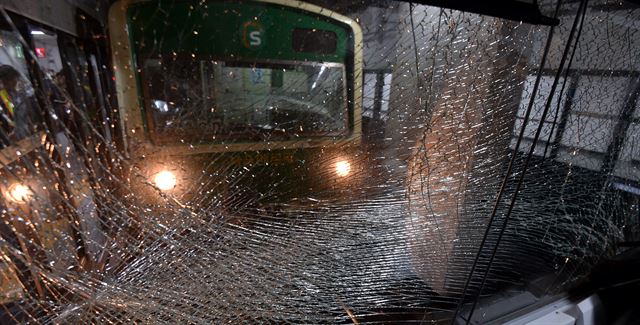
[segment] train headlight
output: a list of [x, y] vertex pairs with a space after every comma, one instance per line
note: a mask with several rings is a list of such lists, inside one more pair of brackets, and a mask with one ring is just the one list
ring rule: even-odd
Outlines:
[[7, 198], [11, 201], [15, 203], [22, 204], [29, 202], [33, 196], [33, 192], [29, 188], [29, 187], [23, 184], [19, 183], [15, 183], [8, 187], [7, 194]]
[[337, 175], [341, 177], [345, 177], [349, 175], [351, 171], [351, 165], [349, 161], [345, 160], [340, 160], [335, 163], [335, 171]]
[[163, 191], [167, 191], [171, 190], [176, 186], [177, 182], [177, 178], [175, 174], [171, 171], [163, 170], [158, 173], [154, 176], [153, 180], [155, 184], [159, 189]]

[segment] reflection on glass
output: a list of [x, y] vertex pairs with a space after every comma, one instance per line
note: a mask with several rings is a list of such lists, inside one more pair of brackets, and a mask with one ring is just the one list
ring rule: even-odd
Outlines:
[[197, 59], [170, 59], [164, 60], [146, 60], [142, 76], [143, 80], [145, 100], [149, 108], [148, 121], [152, 127], [154, 139], [158, 142], [197, 141], [221, 141], [227, 139], [246, 141], [281, 140], [326, 136], [339, 136], [345, 134], [348, 124], [345, 90], [345, 75], [344, 66], [340, 64], [300, 63], [263, 63], [227, 62]]

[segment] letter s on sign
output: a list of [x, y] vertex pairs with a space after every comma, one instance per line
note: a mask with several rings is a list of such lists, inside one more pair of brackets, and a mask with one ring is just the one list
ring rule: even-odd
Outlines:
[[260, 22], [251, 20], [253, 21], [248, 21], [243, 24], [241, 32], [241, 40], [244, 47], [248, 49], [257, 49], [263, 46], [265, 42], [264, 38], [264, 30]]
[[261, 37], [261, 32], [259, 31], [251, 31], [249, 34], [250, 42], [249, 42], [251, 46], [260, 46], [262, 42]]

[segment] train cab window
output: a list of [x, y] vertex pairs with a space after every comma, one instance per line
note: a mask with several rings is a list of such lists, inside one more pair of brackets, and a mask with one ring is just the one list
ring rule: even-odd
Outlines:
[[282, 64], [251, 62], [228, 62], [205, 59], [194, 59], [190, 57], [164, 60], [152, 59], [145, 61], [142, 76], [148, 116], [156, 141], [163, 142], [173, 142], [181, 140], [214, 141], [229, 139], [244, 141], [306, 137], [333, 136], [345, 134], [348, 127], [344, 65], [334, 63], [300, 64]]
[[0, 109], [1, 147], [4, 147], [15, 141], [18, 141], [29, 136], [40, 128], [40, 118], [34, 96], [34, 90], [28, 78], [28, 69], [22, 45], [14, 34], [10, 31], [0, 30]]
[[82, 136], [87, 136], [87, 132], [81, 130], [84, 128], [78, 120], [78, 111], [85, 113], [88, 118], [95, 119], [96, 113], [94, 102], [94, 96], [90, 87], [89, 74], [89, 65], [83, 50], [75, 41], [73, 37], [65, 33], [52, 31], [41, 26], [29, 25], [33, 49], [39, 69], [43, 72], [44, 89], [52, 106], [51, 116], [52, 126], [56, 131], [64, 129], [81, 132]]
[[90, 73], [90, 66], [83, 47], [77, 40], [70, 36], [65, 34], [60, 34], [58, 37], [58, 45], [60, 49], [60, 56], [63, 62], [65, 79], [68, 78], [64, 86], [78, 108], [82, 108], [92, 120], [96, 119], [97, 113], [95, 97], [91, 88], [92, 83], [89, 77]]
[[[43, 89], [51, 106], [46, 111], [51, 123], [50, 126], [55, 133], [59, 133], [64, 129], [76, 130], [74, 123], [74, 113], [68, 93], [75, 93], [69, 91], [70, 87], [76, 84], [74, 81], [67, 78], [69, 74], [65, 73], [65, 68], [70, 65], [63, 58], [59, 44], [60, 43], [61, 35], [49, 29], [34, 25], [28, 25], [31, 36], [31, 46], [36, 57], [38, 68], [42, 73], [43, 80]], [[76, 106], [81, 107], [78, 100], [74, 100]], [[78, 66], [77, 63], [72, 66]]]

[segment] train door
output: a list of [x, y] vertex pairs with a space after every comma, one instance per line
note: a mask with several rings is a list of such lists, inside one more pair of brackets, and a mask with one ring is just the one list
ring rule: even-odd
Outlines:
[[[27, 128], [31, 133], [22, 135], [9, 128], [12, 116], [6, 109], [2, 112], [8, 122], [1, 132], [3, 136], [0, 170], [2, 178], [0, 203], [2, 207], [2, 247], [10, 251], [1, 250], [0, 258], [3, 292], [15, 293], [14, 287], [21, 287], [23, 292], [36, 291], [41, 297], [53, 289], [43, 285], [39, 279], [43, 269], [53, 272], [67, 272], [77, 267], [92, 267], [99, 259], [104, 241], [85, 161], [93, 161], [91, 146], [87, 146], [88, 132], [77, 125], [85, 125], [87, 107], [93, 107], [92, 101], [94, 97], [87, 85], [88, 65], [82, 54], [74, 57], [60, 45], [72, 37], [10, 13], [1, 31], [0, 65], [6, 65], [19, 74], [23, 97], [30, 99], [20, 101], [33, 104], [27, 109], [14, 111], [19, 112], [30, 112], [35, 123]], [[41, 266], [40, 271], [26, 270], [19, 265]], [[11, 257], [22, 255], [28, 257], [27, 261]], [[10, 107], [3, 101], [4, 107]]]
[[55, 190], [59, 185], [56, 173], [51, 174], [52, 167], [49, 149], [53, 149], [53, 143], [46, 133], [46, 129], [41, 108], [35, 98], [35, 91], [31, 79], [28, 56], [22, 37], [7, 21], [0, 19], [0, 110], [2, 142], [0, 146], [0, 212], [0, 283], [1, 287], [0, 302], [5, 304], [29, 294], [35, 294], [41, 297], [46, 294], [47, 288], [41, 280], [41, 270], [65, 270], [75, 265], [75, 247], [69, 220], [61, 213], [62, 197], [61, 193]]

